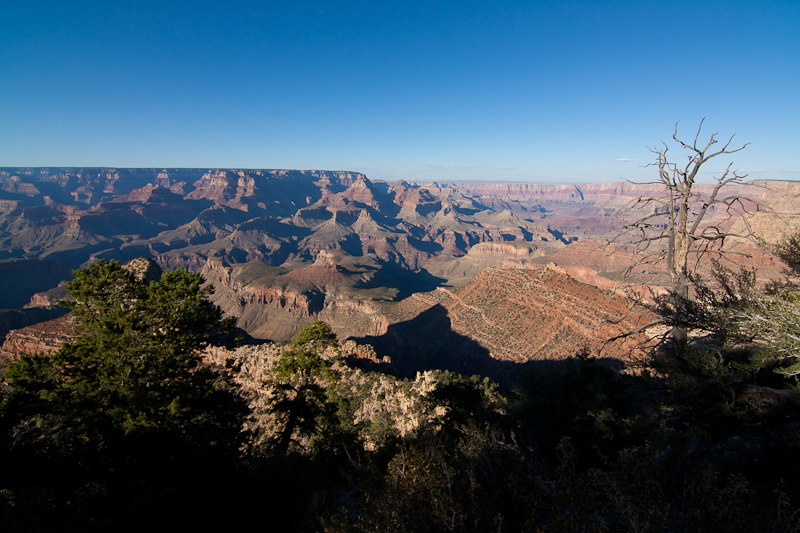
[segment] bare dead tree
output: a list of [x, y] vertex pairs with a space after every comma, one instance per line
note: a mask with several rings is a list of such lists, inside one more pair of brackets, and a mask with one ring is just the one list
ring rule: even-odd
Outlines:
[[[701, 121], [693, 142], [685, 142], [678, 137], [678, 122], [671, 138], [688, 154], [685, 166], [671, 160], [668, 145], [662, 140], [662, 146], [655, 146], [649, 149], [656, 157], [656, 161], [648, 165], [658, 168], [659, 180], [651, 183], [663, 186], [663, 194], [659, 196], [643, 197], [626, 206], [625, 211], [645, 211], [641, 217], [625, 225], [612, 242], [625, 241], [636, 248], [637, 261], [628, 271], [647, 265], [663, 265], [669, 276], [671, 293], [678, 299], [690, 299], [691, 274], [706, 253], [724, 254], [725, 240], [731, 237], [753, 238], [748, 225], [744, 234], [732, 233], [729, 223], [758, 208], [758, 203], [739, 195], [737, 190], [730, 191], [731, 186], [742, 185], [746, 175], [739, 174], [731, 162], [719, 176], [714, 178], [712, 190], [704, 194], [694, 186], [702, 167], [712, 159], [742, 151], [748, 144], [732, 147], [734, 135], [719, 148], [718, 132], [713, 133], [705, 145], [699, 140], [705, 118]], [[671, 333], [673, 344], [677, 350], [687, 342], [687, 330], [681, 327], [673, 327]], [[708, 214], [724, 210], [725, 216], [710, 223]]]

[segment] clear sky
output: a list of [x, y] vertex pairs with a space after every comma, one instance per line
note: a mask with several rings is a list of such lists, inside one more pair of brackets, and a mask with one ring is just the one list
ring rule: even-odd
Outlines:
[[669, 138], [678, 119], [681, 133], [692, 139], [701, 118], [707, 115], [706, 130], [751, 146], [714, 166], [716, 170], [732, 161], [752, 178], [800, 179], [800, 0], [651, 2], [617, 1], [510, 2], [276, 1], [43, 1], [5, 1], [0, 8], [0, 166], [78, 166], [339, 169], [365, 172], [371, 179], [579, 182], [653, 178], [654, 171], [640, 167], [654, 160], [646, 148]]

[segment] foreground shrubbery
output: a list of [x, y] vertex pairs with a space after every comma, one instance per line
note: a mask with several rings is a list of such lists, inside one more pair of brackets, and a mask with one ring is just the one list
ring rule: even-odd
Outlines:
[[[635, 381], [627, 391], [620, 391], [624, 384], [606, 368], [584, 358], [569, 362], [563, 373], [548, 376], [546, 385], [533, 376], [534, 390], [522, 385], [510, 394], [509, 414], [491, 423], [478, 417], [437, 431], [422, 430], [400, 443], [385, 468], [372, 467], [342, 489], [346, 496], [330, 507], [331, 516], [325, 523], [328, 531], [620, 531], [790, 531], [799, 526], [794, 502], [798, 496], [790, 480], [797, 477], [797, 426], [786, 425], [785, 415], [797, 421], [797, 409], [760, 414], [758, 430], [753, 431], [752, 405], [714, 412], [703, 406], [700, 413], [677, 412], [666, 390], [658, 401], [646, 401], [630, 388], [644, 386]], [[709, 427], [709, 421], [720, 414], [728, 417], [727, 428]], [[784, 444], [766, 444], [759, 430]]]
[[314, 323], [285, 346], [270, 348], [273, 360], [256, 374], [252, 362], [230, 357], [229, 369], [201, 364], [196, 349], [223, 341], [231, 326], [207, 300], [200, 277], [179, 270], [148, 284], [111, 262], [80, 271], [70, 286], [83, 336], [51, 357], [27, 357], [10, 366], [2, 404], [0, 510], [3, 530], [137, 530], [149, 526], [207, 529], [251, 527], [271, 530], [340, 531], [790, 531], [800, 526], [796, 510], [800, 413], [786, 382], [769, 375], [772, 392], [783, 386], [783, 395], [746, 395], [762, 378], [746, 369], [759, 357], [740, 351], [709, 351], [708, 344], [690, 349], [680, 359], [662, 358], [657, 378], [623, 376], [583, 355], [543, 369], [528, 365], [512, 390], [501, 391], [486, 379], [435, 371], [408, 382], [348, 367], [336, 338], [324, 323]]

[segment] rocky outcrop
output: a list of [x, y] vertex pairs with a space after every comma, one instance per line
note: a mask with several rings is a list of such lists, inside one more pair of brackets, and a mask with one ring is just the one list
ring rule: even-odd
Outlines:
[[8, 212], [16, 210], [17, 208], [21, 206], [21, 202], [16, 200], [0, 199], [0, 212]]
[[209, 260], [200, 272], [208, 282], [214, 285], [215, 290], [210, 299], [228, 315], [236, 317], [238, 326], [255, 338], [279, 340], [284, 340], [293, 336], [299, 329], [313, 321], [313, 315], [323, 306], [315, 294], [306, 294], [299, 290], [289, 288], [279, 282], [274, 285], [256, 281], [250, 282], [241, 275], [241, 267], [235, 268], [216, 260]]
[[249, 190], [246, 183], [241, 183], [239, 179], [233, 172], [223, 171], [213, 171], [205, 174], [198, 180], [193, 183], [195, 189], [185, 197], [188, 199], [206, 199], [211, 201], [218, 205], [225, 205], [234, 204], [231, 206], [237, 208], [246, 207], [241, 204], [241, 199], [248, 191], [251, 195], [253, 191], [252, 183]]
[[66, 287], [66, 281], [63, 281], [56, 287], [47, 291], [40, 292], [33, 295], [29, 303], [25, 306], [26, 308], [41, 307], [46, 307], [57, 306], [61, 301], [72, 299]]
[[364, 176], [360, 176], [342, 193], [340, 193], [342, 197], [362, 205], [376, 209], [380, 209], [382, 203], [380, 198], [385, 196], [378, 193], [373, 187], [372, 183]]
[[631, 265], [634, 260], [634, 255], [631, 250], [621, 247], [606, 244], [601, 242], [581, 241], [571, 243], [557, 251], [548, 257], [549, 260], [561, 266], [571, 266], [588, 267], [596, 271], [619, 274]]
[[[319, 382], [320, 387], [327, 388], [331, 387], [336, 394], [351, 401], [353, 423], [363, 427], [366, 448], [370, 449], [396, 435], [408, 435], [421, 425], [433, 423], [446, 412], [442, 407], [432, 411], [425, 409], [425, 396], [435, 389], [441, 373], [433, 371], [420, 372], [410, 380], [398, 380], [392, 376], [374, 372], [366, 372], [345, 364], [345, 360], [351, 361], [355, 358], [374, 359], [379, 364], [387, 364], [387, 358], [378, 357], [370, 346], [347, 341], [341, 345], [327, 348], [320, 353], [321, 357], [329, 361], [339, 378], [333, 382]], [[257, 346], [245, 346], [233, 351], [216, 348], [208, 349], [205, 354], [206, 360], [215, 364], [231, 366], [238, 369], [234, 374], [234, 380], [250, 393], [250, 410], [252, 414], [244, 429], [254, 435], [253, 445], [265, 446], [278, 435], [283, 426], [273, 415], [269, 405], [274, 393], [272, 386], [275, 381], [274, 371], [283, 352], [294, 347], [271, 344], [264, 344]], [[307, 444], [302, 437], [299, 442], [301, 446]]]
[[750, 186], [746, 187], [745, 194], [760, 205], [750, 205], [750, 213], [742, 219], [737, 220], [730, 230], [735, 234], [746, 234], [749, 228], [761, 240], [770, 244], [779, 243], [789, 235], [796, 233], [800, 228], [800, 183], [796, 182], [775, 181], [765, 182], [753, 182]]
[[535, 244], [522, 241], [523, 242], [487, 242], [477, 244], [470, 249], [468, 255], [477, 257], [480, 256], [499, 256], [523, 259], [530, 259], [541, 255], [541, 252]]
[[405, 212], [407, 216], [412, 213], [419, 217], [426, 217], [432, 213], [438, 212], [442, 207], [441, 201], [428, 190], [421, 187], [414, 187], [405, 182], [402, 182], [392, 187], [393, 199], [394, 203], [401, 207], [400, 217], [404, 217], [403, 213]]
[[390, 319], [387, 315], [386, 308], [388, 304], [381, 305], [370, 301], [344, 299], [331, 301], [320, 311], [318, 318], [330, 325], [340, 338], [379, 336], [386, 333], [390, 325]]
[[452, 260], [430, 262], [425, 265], [425, 269], [433, 275], [447, 280], [448, 284], [457, 286], [465, 284], [481, 273], [484, 269], [492, 267], [511, 268], [539, 268], [546, 254], [544, 249], [541, 245], [523, 241], [503, 241], [501, 242], [489, 242], [479, 243], [471, 247], [465, 257]]
[[159, 281], [163, 272], [157, 263], [151, 259], [146, 257], [140, 257], [124, 263], [122, 268], [126, 271], [133, 275], [136, 279], [143, 280], [147, 282]]
[[378, 356], [373, 347], [369, 345], [359, 344], [352, 340], [348, 340], [340, 344], [341, 354], [352, 361], [360, 362], [364, 362], [364, 361], [378, 365], [391, 365], [391, 358], [384, 356]]
[[[50, 354], [58, 350], [64, 343], [76, 338], [74, 319], [70, 313], [57, 318], [32, 325], [19, 329], [12, 330], [6, 334], [5, 340], [0, 348], [0, 357], [14, 361], [23, 355]], [[57, 312], [65, 313], [66, 309]]]
[[11, 176], [1, 182], [0, 189], [8, 193], [11, 193], [17, 195], [32, 196], [36, 196], [41, 193], [34, 183], [22, 180], [19, 176]]
[[113, 198], [108, 203], [138, 203], [142, 204], [151, 203], [175, 203], [181, 200], [182, 196], [173, 192], [167, 188], [152, 184], [149, 184], [144, 187], [136, 189], [125, 195]]

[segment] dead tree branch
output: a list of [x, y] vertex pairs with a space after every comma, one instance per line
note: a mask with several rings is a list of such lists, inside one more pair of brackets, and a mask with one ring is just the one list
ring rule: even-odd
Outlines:
[[[733, 154], [745, 149], [749, 145], [733, 146], [734, 135], [723, 143], [718, 140], [719, 132], [712, 133], [704, 145], [700, 140], [705, 120], [703, 117], [692, 141], [686, 142], [679, 137], [677, 122], [671, 138], [687, 155], [686, 163], [682, 166], [674, 160], [668, 144], [662, 140], [660, 144], [649, 148], [656, 160], [645, 167], [656, 167], [658, 179], [651, 183], [662, 187], [662, 194], [639, 198], [623, 208], [625, 214], [640, 213], [639, 217], [623, 226], [621, 231], [608, 243], [623, 243], [634, 248], [634, 261], [624, 274], [628, 277], [643, 267], [661, 266], [669, 278], [668, 291], [676, 298], [689, 299], [692, 274], [706, 255], [711, 254], [720, 257], [729, 252], [725, 249], [726, 240], [735, 237], [753, 240], [754, 236], [746, 217], [765, 208], [760, 202], [742, 196], [736, 187], [744, 184], [745, 174], [740, 174], [730, 162], [719, 176], [715, 177], [710, 191], [705, 187], [698, 187], [696, 183], [702, 169], [712, 159]], [[674, 346], [685, 344], [687, 336], [686, 328], [672, 327], [671, 336]], [[744, 219], [745, 232], [732, 231], [733, 221]]]

